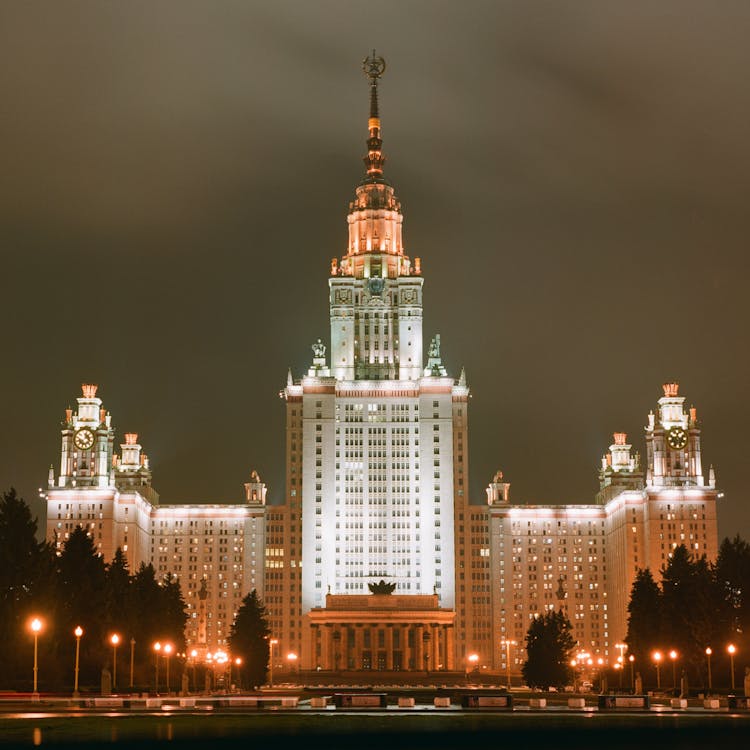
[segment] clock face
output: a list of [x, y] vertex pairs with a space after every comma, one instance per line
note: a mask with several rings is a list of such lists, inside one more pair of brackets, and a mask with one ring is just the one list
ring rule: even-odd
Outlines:
[[666, 439], [669, 447], [675, 450], [683, 449], [687, 443], [688, 439], [687, 431], [680, 427], [673, 427], [667, 432]]
[[77, 431], [74, 437], [74, 442], [77, 448], [81, 450], [88, 450], [94, 444], [94, 434], [89, 430], [84, 428]]

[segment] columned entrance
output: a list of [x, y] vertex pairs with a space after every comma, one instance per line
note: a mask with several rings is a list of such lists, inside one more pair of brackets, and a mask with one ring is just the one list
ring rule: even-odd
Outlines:
[[330, 595], [326, 596], [326, 607], [313, 609], [305, 617], [302, 669], [328, 671], [352, 670], [357, 671], [453, 671], [455, 667], [454, 610], [440, 608], [437, 595], [404, 595], [382, 594], [358, 595]]

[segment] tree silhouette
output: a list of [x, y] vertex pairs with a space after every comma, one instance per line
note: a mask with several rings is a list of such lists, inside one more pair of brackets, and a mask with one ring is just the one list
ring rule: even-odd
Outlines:
[[247, 682], [252, 688], [256, 689], [266, 682], [266, 675], [268, 671], [269, 655], [269, 640], [270, 632], [265, 608], [254, 589], [243, 599], [231, 629], [229, 640], [230, 651], [233, 657], [238, 656], [242, 658], [242, 665], [241, 672], [245, 677]]
[[553, 686], [561, 688], [570, 682], [572, 675], [570, 664], [571, 655], [575, 646], [571, 623], [562, 611], [549, 611], [543, 615], [533, 619], [526, 635], [526, 645], [527, 659], [522, 668], [522, 674], [527, 684], [533, 688], [546, 688]]

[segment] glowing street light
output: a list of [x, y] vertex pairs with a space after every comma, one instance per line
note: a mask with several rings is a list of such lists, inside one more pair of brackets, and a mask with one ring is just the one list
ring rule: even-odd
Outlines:
[[501, 641], [501, 645], [504, 645], [506, 650], [506, 680], [507, 690], [510, 691], [510, 647], [518, 644], [515, 640], [503, 639]]
[[166, 643], [163, 648], [166, 660], [166, 683], [167, 695], [171, 694], [170, 693], [170, 663], [169, 658], [172, 652], [173, 648], [172, 643]]
[[470, 653], [466, 659], [467, 663], [466, 670], [466, 679], [468, 682], [469, 673], [475, 668], [479, 658], [478, 654], [474, 653]]
[[672, 686], [673, 690], [676, 688], [676, 661], [678, 657], [678, 654], [676, 650], [672, 649], [669, 653], [669, 656], [672, 662], [673, 684]]
[[[237, 667], [237, 683], [238, 691], [242, 692], [241, 691], [241, 673], [240, 668], [243, 660], [239, 657], [234, 658], [234, 663]], [[231, 666], [230, 669], [231, 672]]]
[[120, 637], [118, 633], [113, 633], [110, 638], [110, 642], [113, 648], [113, 680], [112, 684], [113, 688], [116, 688], [117, 672], [117, 647], [120, 641]]
[[73, 697], [79, 697], [79, 664], [80, 640], [84, 631], [80, 625], [74, 629], [74, 634], [76, 638], [75, 666], [74, 673], [74, 686]]
[[620, 652], [619, 658], [618, 660], [621, 664], [624, 663], [624, 651], [628, 650], [628, 645], [624, 643], [616, 643], [615, 646]]
[[734, 655], [737, 650], [734, 644], [728, 644], [727, 650], [730, 656], [731, 683], [731, 688], [733, 692], [735, 689], [735, 682], [734, 659]]
[[33, 678], [33, 686], [32, 701], [39, 702], [38, 683], [38, 636], [43, 628], [43, 621], [38, 617], [34, 617], [31, 621], [29, 625], [34, 637], [34, 655]]
[[153, 645], [153, 649], [155, 653], [155, 694], [158, 695], [159, 693], [159, 663], [158, 658], [162, 647], [161, 643], [157, 641]]
[[656, 651], [652, 653], [652, 658], [655, 663], [656, 667], [657, 681], [657, 689], [660, 689], [660, 664], [663, 657], [660, 651]]
[[296, 663], [299, 656], [294, 652], [289, 652], [287, 655], [287, 660], [289, 665], [289, 669], [290, 673], [294, 673]]
[[631, 688], [634, 692], [635, 687], [634, 678], [634, 665], [635, 657], [631, 654], [628, 658], [630, 665]]
[[134, 683], [134, 650], [136, 642], [134, 638], [131, 636], [130, 645], [130, 676], [129, 687], [133, 689]]
[[275, 638], [271, 638], [269, 641], [270, 653], [270, 657], [269, 662], [270, 666], [269, 675], [269, 687], [273, 687], [273, 678], [274, 656], [274, 647], [280, 642]]
[[712, 650], [710, 646], [705, 649], [705, 653], [707, 657], [707, 667], [708, 685], [708, 689], [710, 693], [712, 686], [711, 661]]
[[196, 664], [198, 653], [197, 649], [192, 649], [190, 653], [192, 664], [193, 688], [194, 691], [197, 692], [196, 671]]

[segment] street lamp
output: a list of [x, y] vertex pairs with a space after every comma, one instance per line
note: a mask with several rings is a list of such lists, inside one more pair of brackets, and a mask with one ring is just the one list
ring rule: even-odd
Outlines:
[[613, 666], [614, 669], [618, 672], [619, 682], [619, 687], [622, 688], [622, 679], [623, 665], [620, 661], [616, 661]]
[[570, 660], [570, 665], [573, 670], [573, 678], [574, 676], [573, 685], [573, 692], [577, 694], [577, 672], [578, 662], [575, 658]]
[[269, 641], [270, 652], [269, 657], [270, 655], [269, 664], [270, 662], [269, 683], [269, 687], [273, 688], [273, 678], [274, 656], [274, 648], [278, 643], [278, 639], [272, 637]]
[[734, 655], [737, 649], [734, 644], [728, 644], [727, 650], [730, 656], [731, 683], [731, 688], [733, 692], [735, 689], [735, 682], [734, 659]]
[[120, 641], [120, 636], [116, 632], [110, 636], [110, 641], [113, 647], [113, 680], [112, 684], [113, 688], [116, 688], [117, 668], [117, 647]]
[[620, 652], [619, 660], [621, 664], [624, 663], [624, 651], [628, 650], [628, 645], [624, 643], [616, 643], [615, 646]]
[[289, 665], [289, 669], [290, 673], [293, 673], [298, 656], [295, 652], [290, 652], [287, 654], [287, 658]]
[[678, 653], [673, 649], [669, 651], [669, 656], [672, 662], [673, 684], [672, 686], [673, 690], [676, 688], [676, 660], [678, 657]]
[[604, 692], [603, 680], [604, 678], [604, 672], [603, 668], [604, 662], [603, 658], [599, 657], [597, 660], [599, 681], [599, 689], [600, 693]]
[[631, 654], [628, 658], [630, 665], [631, 686], [631, 690], [635, 690], [634, 675], [634, 665], [635, 657]]
[[166, 660], [166, 683], [167, 695], [171, 694], [170, 693], [170, 663], [169, 658], [173, 649], [172, 643], [168, 643], [164, 645], [164, 652]]
[[236, 657], [234, 662], [237, 667], [237, 684], [238, 692], [241, 692], [241, 673], [240, 668], [242, 663], [242, 659], [240, 657]]
[[711, 660], [712, 650], [710, 646], [705, 649], [705, 651], [707, 658], [707, 664], [708, 686], [709, 694], [712, 688]]
[[74, 634], [76, 638], [75, 668], [74, 671], [74, 686], [73, 697], [75, 698], [79, 697], [79, 664], [80, 640], [84, 632], [81, 626], [77, 626], [74, 630]]
[[153, 649], [155, 653], [155, 694], [158, 695], [159, 693], [159, 664], [158, 660], [160, 651], [162, 647], [160, 642], [156, 641], [153, 645]]
[[38, 636], [43, 628], [43, 621], [38, 617], [34, 617], [31, 621], [29, 626], [32, 631], [34, 638], [34, 655], [33, 678], [33, 686], [32, 701], [39, 702], [38, 683]]
[[474, 669], [479, 658], [478, 654], [472, 653], [467, 656], [466, 677], [466, 681], [468, 682], [470, 672]]
[[503, 639], [501, 641], [501, 645], [504, 645], [506, 649], [506, 678], [507, 690], [510, 691], [510, 647], [518, 644], [515, 640]]
[[663, 657], [660, 651], [656, 651], [651, 654], [656, 666], [657, 684], [657, 689], [660, 689], [660, 663]]
[[136, 643], [135, 639], [131, 637], [130, 644], [131, 648], [130, 653], [130, 681], [129, 685], [132, 690], [134, 683], [134, 648]]
[[192, 664], [193, 687], [193, 691], [197, 693], [196, 670], [196, 662], [198, 654], [197, 649], [192, 649], [190, 653]]

